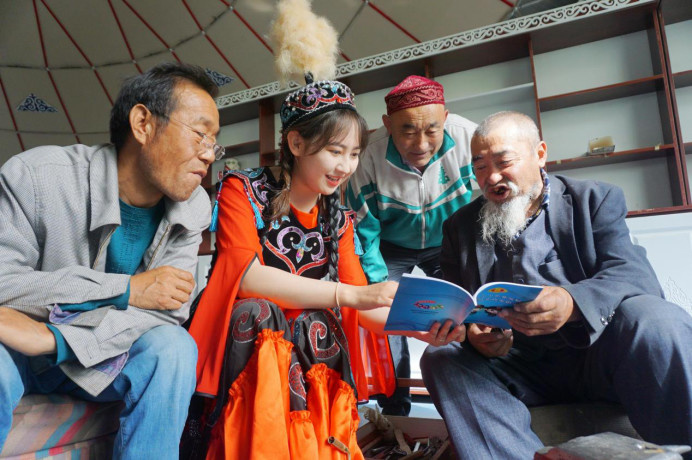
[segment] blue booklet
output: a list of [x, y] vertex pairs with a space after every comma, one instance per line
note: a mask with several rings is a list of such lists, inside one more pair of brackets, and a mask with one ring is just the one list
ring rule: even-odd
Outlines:
[[455, 324], [466, 323], [477, 323], [505, 329], [512, 328], [505, 320], [497, 316], [498, 308], [512, 307], [515, 303], [531, 301], [537, 297], [543, 287], [503, 282], [493, 282], [482, 285], [473, 296], [461, 287], [450, 282], [433, 278], [404, 274], [399, 283], [384, 329], [386, 331], [428, 331], [436, 321], [442, 324], [448, 319], [452, 319]]

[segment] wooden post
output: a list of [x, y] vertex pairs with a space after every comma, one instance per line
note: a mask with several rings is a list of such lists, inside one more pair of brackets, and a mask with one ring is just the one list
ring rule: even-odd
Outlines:
[[274, 118], [273, 101], [269, 98], [260, 101], [259, 106], [259, 144], [260, 166], [273, 166], [276, 161], [276, 150]]
[[430, 59], [425, 59], [424, 62], [424, 76], [429, 79], [434, 80], [434, 71], [432, 63]]

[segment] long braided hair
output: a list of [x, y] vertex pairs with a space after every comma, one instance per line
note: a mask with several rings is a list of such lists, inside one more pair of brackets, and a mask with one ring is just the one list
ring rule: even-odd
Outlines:
[[[291, 180], [295, 159], [288, 144], [287, 135], [289, 131], [296, 131], [308, 143], [308, 151], [310, 155], [318, 153], [334, 140], [340, 138], [347, 130], [355, 128], [359, 131], [360, 148], [364, 149], [367, 144], [368, 136], [367, 122], [356, 111], [347, 109], [334, 109], [300, 121], [290, 127], [288, 131], [282, 132], [280, 147], [280, 177], [279, 181], [281, 188], [272, 200], [270, 210], [270, 223], [287, 215], [290, 209], [290, 194]], [[340, 198], [338, 189], [333, 195], [319, 197], [320, 216], [327, 219], [323, 229], [323, 236], [329, 238], [328, 252], [329, 258], [328, 267], [329, 279], [334, 282], [339, 281], [338, 270], [338, 227]]]

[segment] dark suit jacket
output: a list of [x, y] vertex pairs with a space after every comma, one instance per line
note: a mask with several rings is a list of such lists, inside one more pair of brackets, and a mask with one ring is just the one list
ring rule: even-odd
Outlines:
[[[632, 244], [625, 221], [626, 205], [621, 188], [601, 182], [576, 180], [563, 176], [550, 176], [550, 201], [547, 215], [549, 231], [560, 260], [543, 264], [538, 267], [539, 273], [564, 268], [566, 277], [572, 283], [563, 286], [571, 295], [584, 317], [586, 333], [578, 343], [568, 342], [576, 346], [588, 346], [598, 338], [623, 300], [636, 295], [651, 294], [663, 297], [663, 292], [643, 248]], [[441, 266], [445, 279], [473, 292], [484, 283], [491, 282], [494, 247], [483, 242], [480, 236], [479, 212], [485, 200], [483, 196], [453, 213], [443, 226], [443, 240], [441, 252]]]

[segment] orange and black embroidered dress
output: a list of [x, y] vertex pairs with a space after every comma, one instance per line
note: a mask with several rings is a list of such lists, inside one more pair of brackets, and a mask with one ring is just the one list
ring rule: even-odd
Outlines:
[[[340, 310], [284, 310], [270, 299], [243, 299], [238, 296], [239, 285], [245, 272], [254, 260], [302, 276], [318, 279], [326, 278], [328, 267], [328, 236], [323, 235], [324, 221], [320, 218], [317, 205], [309, 214], [294, 209], [281, 221], [269, 222], [262, 216], [279, 187], [269, 168], [226, 173], [218, 198], [217, 252], [210, 278], [199, 302], [189, 329], [198, 344], [197, 393], [216, 398], [205, 405], [203, 416], [195, 418], [192, 407], [186, 433], [204, 430], [203, 424], [214, 426], [209, 431], [207, 458], [336, 459], [347, 458], [346, 453], [334, 446], [341, 443], [349, 449], [352, 459], [363, 459], [355, 437], [358, 421], [356, 402], [367, 400], [371, 394], [391, 394], [395, 385], [389, 350], [385, 337], [376, 336], [358, 327], [358, 311], [343, 306]], [[367, 284], [355, 248], [353, 211], [339, 209], [339, 277], [341, 282], [356, 285]]]

